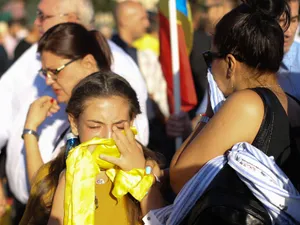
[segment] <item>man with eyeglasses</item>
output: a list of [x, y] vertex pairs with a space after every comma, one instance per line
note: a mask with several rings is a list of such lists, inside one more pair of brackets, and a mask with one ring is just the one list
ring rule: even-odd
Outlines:
[[[16, 199], [17, 218], [15, 222], [16, 225], [23, 213], [24, 205], [27, 201], [30, 187], [27, 176], [24, 143], [21, 137], [29, 105], [37, 98], [46, 95], [56, 97], [51, 88], [46, 85], [45, 79], [38, 75], [38, 71], [43, 74], [54, 76], [58, 74], [66, 65], [53, 71], [47, 71], [41, 70], [41, 62], [39, 57], [36, 53], [37, 49], [36, 43], [22, 55], [19, 59], [3, 76], [0, 81], [0, 102], [1, 106], [0, 127], [0, 149], [7, 143], [7, 155], [6, 170], [10, 188]], [[72, 22], [79, 23], [88, 28], [92, 28], [94, 10], [90, 0], [41, 0], [38, 6], [37, 16], [35, 22], [42, 34], [55, 25], [65, 22]], [[146, 146], [148, 142], [148, 122], [146, 114], [146, 109], [147, 89], [143, 78], [133, 60], [121, 49], [111, 42], [109, 42], [113, 56], [113, 63], [112, 70], [126, 79], [132, 86], [137, 93], [143, 114], [136, 119], [135, 125], [139, 131], [138, 139]], [[68, 127], [67, 117], [62, 104], [60, 111], [46, 120], [37, 132], [40, 134], [39, 141], [41, 157], [45, 163], [49, 161], [55, 156], [62, 145], [64, 145], [64, 132]], [[1, 216], [1, 211], [4, 207], [3, 196], [0, 189], [0, 218]]]

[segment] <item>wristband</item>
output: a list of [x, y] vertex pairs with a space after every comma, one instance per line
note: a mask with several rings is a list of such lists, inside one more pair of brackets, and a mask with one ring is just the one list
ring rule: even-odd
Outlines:
[[34, 135], [37, 139], [38, 140], [39, 140], [39, 136], [37, 132], [33, 130], [29, 129], [24, 129], [21, 137], [23, 138], [21, 139], [24, 139], [24, 135], [29, 134]]

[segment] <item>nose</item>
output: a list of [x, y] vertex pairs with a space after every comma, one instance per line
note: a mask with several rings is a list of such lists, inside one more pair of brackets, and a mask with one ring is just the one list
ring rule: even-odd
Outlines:
[[107, 133], [106, 138], [112, 138], [112, 127], [108, 128], [108, 129]]
[[146, 29], [149, 28], [150, 24], [150, 22], [148, 18], [147, 17], [145, 24]]
[[51, 86], [55, 81], [49, 76], [47, 76], [46, 79], [46, 84], [49, 86]]
[[41, 21], [39, 17], [38, 16], [35, 18], [34, 25], [36, 25], [38, 27], [42, 26], [41, 25]]
[[290, 25], [289, 27], [284, 33], [285, 38], [286, 37], [290, 37], [292, 34], [292, 30]]

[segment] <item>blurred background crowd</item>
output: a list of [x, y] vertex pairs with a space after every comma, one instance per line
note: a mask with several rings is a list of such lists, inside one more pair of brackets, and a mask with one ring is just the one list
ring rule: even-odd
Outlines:
[[[147, 107], [147, 111], [150, 128], [150, 138], [148, 147], [156, 150], [164, 154], [169, 162], [175, 152], [175, 137], [187, 137], [191, 132], [197, 120], [198, 113], [197, 112], [205, 95], [205, 91], [207, 86], [207, 81], [206, 77], [207, 71], [206, 63], [202, 57], [202, 52], [209, 50], [211, 46], [211, 38], [216, 22], [226, 13], [239, 4], [240, 0], [190, 0], [194, 32], [193, 45], [190, 56], [190, 62], [198, 103], [193, 109], [188, 112], [177, 115], [172, 115], [167, 99], [166, 92], [166, 85], [161, 72], [157, 72], [156, 68], [160, 68], [158, 58], [160, 53], [158, 7], [157, 9], [158, 0], [140, 0], [145, 10], [139, 9], [126, 10], [125, 14], [120, 7], [115, 11], [115, 5], [123, 0], [93, 0], [96, 13], [95, 18], [95, 28], [103, 33], [106, 38], [111, 40], [121, 47], [124, 51], [128, 53], [138, 65], [145, 79], [148, 90], [150, 102]], [[37, 6], [40, 0], [0, 0], [0, 77], [30, 46], [38, 41], [40, 37], [40, 32], [38, 28], [34, 23], [36, 16]], [[9, 211], [10, 215], [5, 218], [0, 219], [0, 225], [8, 225], [12, 223], [8, 220], [13, 216], [14, 211]], [[5, 154], [1, 154], [1, 177], [5, 177], [4, 166]], [[140, 14], [139, 21], [134, 21], [133, 14]], [[299, 32], [297, 31], [295, 41], [300, 40]], [[150, 72], [151, 76], [146, 74]]]

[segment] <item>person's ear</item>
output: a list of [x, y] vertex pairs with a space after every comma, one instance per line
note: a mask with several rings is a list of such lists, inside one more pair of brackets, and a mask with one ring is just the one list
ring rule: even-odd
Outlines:
[[77, 136], [79, 135], [78, 132], [78, 126], [77, 121], [74, 117], [73, 115], [69, 114], [68, 113], [68, 118], [70, 125], [72, 133]]
[[89, 54], [85, 56], [81, 61], [83, 68], [93, 71], [95, 70], [99, 70], [97, 68], [97, 63], [93, 55], [91, 54]]
[[225, 59], [225, 60], [227, 63], [227, 78], [231, 78], [234, 74], [237, 64], [237, 62], [235, 58], [232, 54], [228, 54]]

